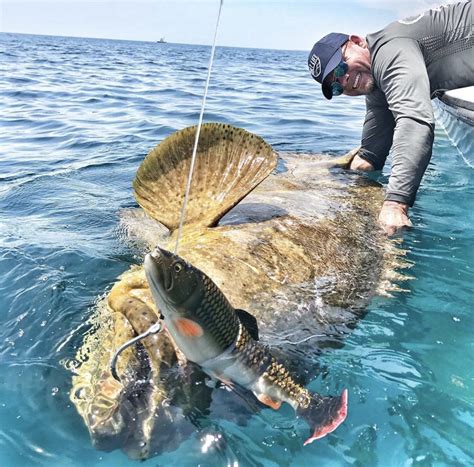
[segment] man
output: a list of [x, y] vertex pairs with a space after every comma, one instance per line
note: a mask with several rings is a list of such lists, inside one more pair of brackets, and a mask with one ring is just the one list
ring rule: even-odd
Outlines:
[[433, 9], [415, 17], [391, 23], [387, 27], [364, 38], [354, 35], [330, 33], [315, 44], [308, 58], [308, 65], [313, 78], [321, 84], [324, 96], [328, 99], [341, 94], [351, 96], [366, 95], [366, 114], [362, 136], [361, 148], [350, 164], [351, 169], [369, 171], [382, 169], [390, 149], [393, 155], [392, 168], [385, 199], [379, 217], [379, 223], [389, 235], [412, 225], [408, 217], [408, 208], [413, 205], [420, 182], [431, 157], [435, 121], [430, 100], [440, 92], [474, 84], [474, 58], [473, 1], [470, 0]]

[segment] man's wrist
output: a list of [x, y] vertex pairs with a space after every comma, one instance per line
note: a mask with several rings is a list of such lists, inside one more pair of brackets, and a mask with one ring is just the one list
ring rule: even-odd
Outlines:
[[371, 163], [366, 160], [362, 158], [356, 153], [353, 158], [349, 166], [351, 170], [358, 170], [365, 171], [369, 172], [374, 170], [374, 167]]
[[409, 208], [409, 205], [405, 203], [399, 201], [389, 200], [385, 200], [383, 203], [383, 207], [391, 207], [402, 210], [405, 213], [407, 213]]

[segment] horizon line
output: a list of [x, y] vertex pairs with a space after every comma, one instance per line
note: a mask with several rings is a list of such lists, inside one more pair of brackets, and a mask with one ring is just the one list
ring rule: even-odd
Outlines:
[[[0, 31], [0, 34], [11, 34], [46, 37], [51, 37], [74, 38], [96, 40], [104, 40], [128, 42], [153, 43], [160, 43], [159, 41], [134, 39], [125, 39], [101, 37], [77, 36], [72, 35], [50, 34], [27, 33], [23, 32], [5, 31]], [[223, 47], [228, 48], [232, 48], [266, 50], [270, 50], [290, 52], [307, 52], [307, 50], [299, 49], [285, 49], [271, 48], [259, 47], [237, 46], [233, 46], [221, 44], [222, 45], [216, 44], [216, 48]], [[178, 42], [170, 42], [166, 41], [160, 44], [182, 45], [186, 45], [206, 47], [212, 48], [211, 44], [184, 43]]]

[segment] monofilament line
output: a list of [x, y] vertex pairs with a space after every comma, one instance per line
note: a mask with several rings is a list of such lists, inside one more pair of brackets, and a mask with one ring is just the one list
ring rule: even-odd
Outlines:
[[[194, 166], [196, 157], [199, 138], [207, 95], [213, 61], [215, 52], [216, 40], [223, 0], [220, 0], [220, 3], [210, 60], [208, 68], [208, 72], [203, 99], [201, 109], [198, 126], [196, 134], [191, 162], [183, 205], [181, 212], [180, 220], [175, 248], [175, 254], [177, 254], [178, 246], [185, 217], [185, 211], [188, 200]], [[158, 321], [142, 334], [129, 340], [118, 349], [113, 356], [109, 365], [112, 376], [118, 381], [121, 381], [116, 370], [117, 364], [117, 360], [121, 352], [130, 346], [151, 334], [159, 332], [161, 329], [161, 321]]]
[[219, 8], [211, 53], [210, 59], [208, 67], [208, 71], [204, 94], [202, 102], [201, 110], [195, 138], [194, 146], [191, 161], [187, 183], [184, 200], [180, 216], [180, 220], [174, 253], [177, 254], [183, 226], [185, 218], [186, 208], [188, 201], [195, 161], [200, 133], [204, 112], [207, 96], [211, 73], [215, 52], [217, 36], [221, 12], [223, 4], [223, 0], [220, 0]]

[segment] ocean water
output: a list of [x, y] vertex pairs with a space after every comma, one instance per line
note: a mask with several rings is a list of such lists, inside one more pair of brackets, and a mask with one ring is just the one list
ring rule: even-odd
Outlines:
[[[131, 265], [141, 260], [124, 239], [119, 224], [119, 210], [135, 206], [130, 185], [137, 167], [148, 150], [172, 132], [198, 122], [210, 48], [184, 45], [1, 34], [0, 62], [1, 127], [0, 192], [0, 466], [39, 465], [52, 466], [139, 465], [120, 451], [104, 452], [94, 450], [84, 424], [69, 400], [71, 373], [63, 363], [73, 358], [81, 344], [95, 300]], [[323, 386], [319, 377], [309, 385], [326, 393], [345, 386], [350, 390], [348, 419], [332, 434], [304, 448], [301, 444], [307, 428], [296, 421], [290, 411], [261, 410], [241, 425], [225, 419], [215, 425], [225, 441], [218, 453], [206, 452], [198, 435], [191, 436], [175, 449], [145, 461], [143, 465], [331, 465], [389, 466], [474, 465], [474, 320], [473, 311], [474, 251], [473, 170], [438, 126], [432, 160], [411, 215], [416, 228], [404, 235], [403, 245], [412, 268], [401, 272], [414, 278], [404, 283], [405, 291], [371, 300], [367, 315], [337, 349], [323, 352], [318, 363], [328, 372]], [[306, 71], [306, 53], [252, 49], [218, 48], [204, 121], [228, 122], [259, 134], [280, 151], [343, 153], [358, 144], [364, 113], [364, 99], [340, 98], [327, 103]], [[387, 170], [377, 178], [386, 184]]]

